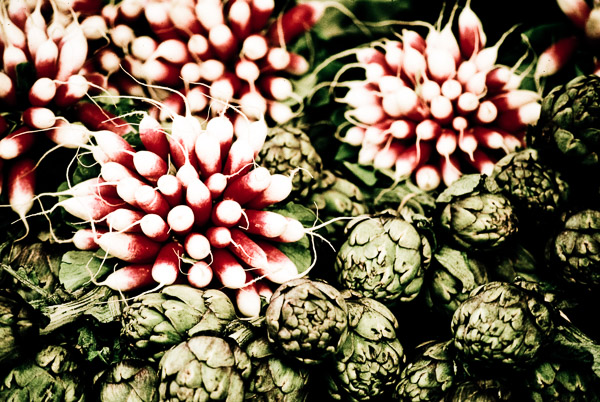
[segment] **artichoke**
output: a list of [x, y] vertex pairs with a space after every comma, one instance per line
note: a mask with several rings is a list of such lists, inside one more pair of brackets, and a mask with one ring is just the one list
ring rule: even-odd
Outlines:
[[94, 382], [95, 392], [95, 396], [99, 402], [154, 402], [158, 401], [158, 374], [154, 367], [143, 360], [135, 359], [125, 359], [111, 365], [108, 369], [104, 370], [95, 376]]
[[569, 186], [560, 172], [553, 169], [540, 159], [536, 149], [529, 148], [509, 153], [495, 164], [493, 171], [486, 184], [492, 193], [499, 192], [508, 198], [513, 204], [520, 221], [529, 223], [533, 229], [539, 229], [539, 225], [548, 225], [553, 222], [568, 202], [569, 196]]
[[468, 366], [495, 369], [519, 370], [533, 364], [547, 345], [551, 342], [554, 328], [553, 315], [551, 308], [538, 293], [511, 283], [495, 281], [479, 286], [471, 292], [468, 299], [459, 305], [452, 318], [451, 327], [457, 354]]
[[598, 183], [600, 168], [599, 154], [600, 150], [600, 77], [594, 74], [580, 75], [565, 84], [556, 86], [543, 98], [540, 116], [536, 124], [529, 127], [526, 137], [526, 141], [529, 147], [538, 149], [541, 156], [556, 169], [562, 171], [567, 175], [569, 183], [581, 183], [580, 189], [589, 194], [590, 188], [594, 188]]
[[398, 321], [388, 307], [374, 299], [363, 297], [356, 292], [345, 290], [343, 293], [348, 304], [349, 320], [349, 335], [339, 351], [332, 358], [334, 368], [328, 370], [329, 384], [329, 394], [338, 400], [351, 401], [366, 401], [376, 399], [384, 400], [390, 398], [406, 359], [402, 345], [399, 340], [397, 334], [399, 327]]
[[49, 318], [44, 315], [34, 308], [28, 303], [17, 293], [9, 289], [0, 289], [0, 363], [4, 368], [6, 364], [14, 362], [24, 351], [27, 346], [39, 336], [40, 329], [48, 324]]
[[561, 361], [556, 359], [543, 359], [529, 371], [525, 379], [527, 389], [530, 393], [530, 400], [535, 402], [552, 401], [568, 402], [587, 401], [600, 401], [600, 390], [598, 380], [590, 368], [578, 362]]
[[462, 402], [466, 401], [473, 402], [493, 402], [523, 400], [516, 396], [518, 396], [513, 387], [509, 386], [508, 382], [496, 379], [487, 379], [471, 378], [463, 380], [455, 385], [445, 396], [444, 402]]
[[424, 289], [425, 301], [429, 307], [448, 316], [452, 315], [460, 303], [467, 299], [470, 292], [476, 287], [489, 281], [487, 267], [481, 260], [469, 255], [466, 251], [454, 249], [443, 244], [433, 255], [432, 263], [426, 274]]
[[358, 217], [349, 222], [346, 229], [349, 234], [337, 253], [335, 267], [338, 282], [342, 287], [354, 290], [366, 297], [375, 299], [387, 305], [397, 302], [407, 302], [416, 298], [421, 289], [425, 272], [430, 263], [432, 248], [428, 237], [422, 235], [413, 223], [390, 211], [387, 210], [375, 215]]
[[600, 283], [600, 211], [587, 209], [574, 213], [566, 219], [561, 230], [549, 240], [546, 252], [546, 258], [554, 268], [558, 276], [567, 283], [583, 288], [597, 288]]
[[183, 284], [176, 284], [165, 287], [159, 292], [145, 293], [136, 298], [133, 303], [124, 308], [122, 319], [123, 328], [122, 335], [134, 351], [154, 361], [158, 361], [164, 352], [171, 347], [202, 331], [219, 331], [232, 320], [236, 317], [235, 307], [229, 297], [222, 291], [215, 289], [199, 289]]
[[251, 374], [252, 368], [249, 356], [237, 345], [233, 339], [212, 335], [196, 335], [166, 351], [159, 362], [159, 397], [161, 401], [212, 401], [223, 400], [229, 402], [243, 402], [248, 380]]
[[410, 360], [401, 373], [394, 392], [394, 400], [403, 401], [440, 401], [455, 382], [458, 375], [457, 365], [454, 360], [454, 350], [452, 341], [442, 341], [432, 340], [418, 346], [415, 351], [415, 357]]
[[518, 221], [511, 202], [508, 198], [500, 193], [489, 193], [484, 186], [485, 176], [476, 174], [462, 176], [437, 197], [437, 202], [440, 207], [439, 225], [443, 228], [451, 242], [462, 249], [476, 251], [491, 251], [507, 243], [516, 235], [518, 228]]
[[265, 312], [268, 339], [276, 348], [289, 357], [305, 364], [317, 364], [339, 351], [348, 335], [348, 307], [340, 291], [326, 282], [304, 278], [299, 278], [287, 282], [279, 286], [273, 294]]
[[301, 123], [291, 122], [284, 125], [280, 125], [270, 128], [263, 146], [256, 159], [257, 164], [268, 169], [273, 174], [283, 174], [288, 175], [293, 174], [292, 181], [292, 192], [288, 199], [301, 199], [306, 197], [319, 186], [320, 176], [322, 168], [322, 159], [312, 144], [310, 138], [305, 132]]
[[46, 345], [31, 358], [24, 361], [9, 371], [0, 384], [0, 400], [21, 401], [70, 402], [85, 401], [87, 383], [81, 380], [85, 378], [81, 372], [81, 367], [77, 360], [79, 356], [73, 351], [62, 345]]

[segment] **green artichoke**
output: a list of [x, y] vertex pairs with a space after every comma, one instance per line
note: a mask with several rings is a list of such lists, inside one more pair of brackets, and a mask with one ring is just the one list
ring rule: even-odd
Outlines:
[[600, 169], [600, 77], [594, 74], [580, 75], [565, 84], [556, 86], [543, 98], [540, 116], [536, 124], [529, 128], [526, 135], [526, 141], [529, 147], [538, 149], [541, 156], [556, 169], [567, 174], [569, 183], [577, 182], [581, 184], [579, 188], [589, 194], [589, 189], [597, 186]]
[[511, 202], [508, 198], [500, 193], [490, 193], [485, 190], [484, 184], [485, 176], [477, 174], [463, 175], [439, 195], [436, 201], [441, 209], [439, 224], [453, 244], [466, 250], [479, 251], [491, 251], [509, 242], [516, 235], [518, 228], [518, 221]]
[[452, 318], [451, 329], [457, 354], [468, 366], [495, 369], [521, 370], [534, 363], [544, 349], [551, 341], [554, 328], [553, 313], [549, 304], [537, 293], [511, 283], [496, 281], [479, 286], [471, 292], [468, 299], [459, 305]]
[[559, 277], [567, 283], [583, 288], [596, 289], [600, 284], [600, 210], [585, 209], [574, 213], [567, 218], [558, 234], [550, 239], [546, 251], [546, 258], [554, 269]]
[[159, 362], [159, 397], [161, 401], [212, 401], [243, 402], [247, 386], [247, 382], [251, 375], [252, 369], [250, 358], [232, 339], [213, 335], [196, 335], [166, 351]]
[[152, 361], [158, 361], [164, 352], [171, 347], [203, 331], [219, 331], [232, 320], [236, 318], [235, 308], [231, 300], [224, 292], [214, 289], [198, 289], [184, 284], [176, 284], [165, 287], [159, 292], [145, 293], [135, 299], [133, 303], [124, 308], [122, 319], [122, 336], [133, 350]]
[[24, 361], [9, 371], [0, 384], [0, 400], [7, 401], [22, 401], [71, 402], [86, 401], [87, 383], [81, 379], [85, 378], [81, 371], [81, 367], [78, 361], [79, 356], [73, 351], [62, 345], [49, 345], [44, 347], [33, 357]]
[[465, 379], [455, 385], [445, 396], [444, 402], [462, 402], [466, 401], [473, 402], [489, 402], [512, 401], [524, 400], [518, 397], [518, 392], [505, 381], [494, 379], [489, 379], [471, 378]]
[[476, 287], [489, 281], [487, 267], [481, 260], [470, 255], [466, 251], [454, 249], [443, 244], [433, 255], [432, 263], [426, 274], [424, 289], [425, 301], [429, 307], [448, 316], [452, 315], [460, 303], [466, 300], [470, 292]]
[[415, 357], [411, 359], [403, 369], [394, 391], [394, 400], [403, 401], [440, 401], [455, 382], [458, 376], [458, 369], [455, 361], [453, 344], [451, 340], [443, 341], [432, 340], [418, 346], [415, 351]]
[[292, 181], [292, 192], [288, 198], [288, 200], [305, 198], [319, 186], [320, 176], [322, 169], [322, 159], [312, 144], [310, 139], [301, 123], [292, 122], [270, 128], [263, 146], [256, 159], [257, 164], [268, 169], [273, 174], [283, 174], [288, 175], [293, 174]]
[[388, 307], [374, 299], [363, 297], [358, 293], [346, 290], [343, 293], [348, 305], [349, 319], [349, 335], [340, 349], [332, 358], [333, 369], [328, 370], [329, 384], [329, 392], [334, 399], [348, 401], [365, 401], [377, 399], [384, 400], [391, 397], [393, 390], [406, 360], [403, 348], [397, 335], [399, 328], [398, 321]]
[[346, 229], [349, 234], [337, 253], [335, 267], [338, 282], [342, 287], [354, 290], [366, 297], [375, 299], [387, 305], [397, 302], [407, 302], [415, 299], [420, 292], [423, 282], [425, 272], [431, 261], [432, 246], [427, 236], [422, 235], [414, 224], [395, 213], [387, 210], [372, 216], [360, 216], [349, 222]]
[[48, 324], [50, 319], [35, 309], [16, 292], [9, 289], [0, 289], [0, 365], [4, 366], [12, 363], [17, 360], [26, 349], [39, 335], [40, 329]]
[[553, 222], [566, 205], [569, 199], [569, 185], [563, 178], [562, 174], [541, 161], [536, 149], [528, 148], [510, 153], [496, 163], [492, 173], [485, 183], [492, 193], [498, 192], [507, 197], [512, 203], [520, 221], [531, 225], [533, 229], [539, 229], [540, 225], [549, 226], [550, 222]]
[[273, 294], [265, 312], [268, 339], [276, 348], [289, 357], [305, 364], [318, 364], [328, 357], [339, 351], [348, 335], [348, 307], [340, 291], [323, 281], [299, 278], [287, 282], [279, 286]]
[[600, 391], [598, 379], [588, 366], [583, 365], [579, 362], [572, 361], [568, 362], [555, 359], [543, 359], [528, 372], [525, 378], [525, 382], [527, 389], [530, 393], [530, 400], [536, 402], [550, 401], [565, 402], [590, 401], [600, 401]]
[[97, 374], [94, 379], [94, 396], [101, 402], [158, 402], [158, 374], [154, 367], [143, 360], [137, 359], [125, 359], [111, 365], [110, 367]]

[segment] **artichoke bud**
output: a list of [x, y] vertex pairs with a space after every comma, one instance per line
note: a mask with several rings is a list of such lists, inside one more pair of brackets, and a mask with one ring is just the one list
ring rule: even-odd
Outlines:
[[98, 401], [105, 402], [126, 402], [134, 400], [142, 402], [154, 402], [158, 401], [158, 374], [154, 367], [143, 360], [135, 359], [125, 359], [111, 365], [108, 369], [102, 371], [95, 376], [94, 381], [94, 393]]
[[378, 214], [358, 217], [350, 221], [346, 229], [348, 233], [347, 238], [340, 248], [336, 256], [335, 269], [338, 282], [342, 287], [359, 292], [365, 297], [369, 297], [389, 305], [398, 302], [407, 302], [416, 298], [421, 289], [425, 272], [431, 261], [432, 246], [429, 238], [421, 233], [413, 223], [402, 218], [396, 213], [387, 210]]
[[541, 353], [550, 342], [555, 328], [551, 306], [538, 294], [513, 283], [494, 281], [475, 288], [464, 302], [459, 305], [452, 318], [451, 327], [455, 347], [460, 358], [470, 367], [475, 370], [479, 368], [518, 370], [523, 370], [535, 362]]
[[265, 313], [268, 339], [277, 348], [288, 357], [305, 364], [317, 364], [337, 352], [342, 346], [348, 334], [348, 309], [347, 304], [339, 290], [323, 281], [300, 278], [285, 282], [277, 288], [271, 298]]
[[516, 390], [506, 380], [474, 378], [465, 379], [456, 384], [446, 395], [443, 401], [452, 402], [475, 401], [480, 402], [494, 402], [519, 400]]
[[590, 368], [590, 367], [575, 361], [563, 361], [556, 359], [548, 358], [541, 361], [533, 367], [527, 374], [525, 378], [525, 382], [527, 389], [531, 394], [530, 400], [539, 401], [596, 401], [600, 400], [600, 381]]
[[438, 222], [451, 242], [462, 249], [476, 251], [492, 251], [508, 243], [515, 237], [518, 230], [518, 221], [511, 202], [508, 198], [500, 193], [489, 193], [485, 187], [485, 176], [478, 174], [471, 174], [463, 176], [452, 184], [438, 196], [437, 201], [441, 210]]
[[344, 290], [343, 294], [348, 304], [349, 320], [349, 334], [340, 351], [332, 357], [331, 370], [327, 370], [329, 383], [329, 394], [336, 399], [359, 401], [390, 398], [401, 370], [406, 360], [403, 348], [397, 336], [399, 326], [395, 315], [382, 303], [349, 290]]

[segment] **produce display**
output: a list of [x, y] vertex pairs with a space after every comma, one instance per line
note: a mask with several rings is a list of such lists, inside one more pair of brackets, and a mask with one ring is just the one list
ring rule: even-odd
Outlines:
[[285, 401], [600, 401], [600, 333], [595, 322], [600, 280], [600, 3], [590, 0], [535, 0], [519, 2], [384, 0], [4, 0], [0, 6], [0, 401]]

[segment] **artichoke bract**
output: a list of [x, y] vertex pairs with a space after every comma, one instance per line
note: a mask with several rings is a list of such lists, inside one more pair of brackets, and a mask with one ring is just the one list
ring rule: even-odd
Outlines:
[[13, 362], [19, 358], [25, 347], [39, 335], [40, 329], [48, 324], [49, 318], [44, 315], [34, 308], [21, 297], [18, 293], [8, 289], [0, 289], [0, 365], [4, 366]]
[[530, 400], [535, 402], [550, 401], [596, 401], [600, 400], [600, 386], [599, 381], [590, 368], [575, 361], [568, 362], [555, 359], [544, 359], [534, 366], [525, 378], [525, 383], [530, 394]]
[[546, 225], [555, 220], [569, 200], [569, 186], [560, 172], [552, 168], [540, 159], [538, 150], [532, 148], [528, 148], [510, 153], [496, 163], [492, 173], [486, 183], [491, 192], [499, 192], [507, 197], [514, 206], [520, 221], [526, 222], [535, 227], [532, 229], [539, 229], [539, 225]]
[[94, 378], [95, 396], [99, 402], [127, 402], [131, 401], [148, 402], [158, 402], [158, 374], [154, 367], [143, 360], [137, 359], [125, 359], [111, 365], [108, 369], [104, 370]]
[[329, 384], [329, 394], [338, 400], [351, 401], [364, 401], [390, 398], [406, 359], [403, 347], [397, 335], [400, 327], [395, 316], [389, 308], [382, 303], [370, 298], [362, 297], [359, 293], [346, 290], [343, 293], [346, 298], [349, 314], [349, 335], [339, 351], [333, 356], [332, 361], [333, 368], [328, 370]]
[[87, 384], [82, 380], [83, 376], [76, 352], [63, 345], [52, 345], [45, 346], [31, 358], [24, 361], [10, 370], [0, 383], [0, 401], [36, 401], [59, 402], [80, 402], [86, 400]]
[[405, 401], [440, 401], [455, 382], [457, 377], [457, 366], [454, 360], [454, 350], [452, 340], [441, 341], [435, 340], [431, 340], [417, 347], [415, 356], [406, 366], [401, 373], [394, 392], [394, 400]]
[[177, 284], [164, 287], [160, 292], [145, 293], [136, 298], [133, 303], [124, 308], [122, 319], [122, 336], [135, 352], [156, 362], [167, 349], [203, 331], [219, 331], [232, 320], [237, 317], [235, 308], [230, 298], [222, 291], [215, 289], [199, 289], [183, 284]]
[[485, 176], [476, 174], [462, 176], [437, 197], [436, 201], [439, 205], [441, 212], [439, 218], [439, 224], [445, 231], [450, 241], [456, 245], [466, 250], [479, 251], [488, 251], [496, 249], [514, 238], [518, 230], [518, 220], [510, 200], [505, 196], [499, 193], [489, 193], [484, 186]]
[[398, 302], [407, 302], [415, 299], [420, 292], [425, 272], [431, 261], [431, 245], [429, 239], [420, 233], [414, 225], [397, 214], [390, 211], [384, 211], [373, 216], [367, 215], [358, 217], [349, 222], [346, 229], [348, 233], [347, 238], [338, 251], [335, 266], [338, 282], [342, 287], [353, 290], [388, 305]]
[[276, 348], [289, 357], [305, 364], [317, 364], [338, 351], [342, 346], [348, 335], [348, 306], [340, 291], [324, 281], [299, 278], [287, 282], [279, 286], [273, 294], [267, 307], [265, 315], [268, 339]]
[[600, 173], [600, 77], [594, 74], [580, 75], [565, 84], [554, 87], [543, 99], [540, 116], [536, 124], [529, 127], [526, 136], [528, 146], [538, 149], [541, 156], [555, 167], [568, 175], [569, 181], [573, 180], [582, 184], [581, 189], [592, 188], [591, 183], [598, 184], [598, 173]]
[[306, 197], [318, 187], [322, 168], [322, 159], [313, 146], [309, 136], [305, 132], [300, 122], [291, 122], [284, 125], [277, 126], [269, 129], [264, 145], [256, 158], [258, 164], [268, 169], [273, 174], [282, 174], [289, 175], [293, 173], [292, 182], [292, 191], [288, 199], [300, 199]]
[[169, 349], [159, 361], [159, 399], [171, 401], [211, 401], [222, 400], [230, 402], [240, 402], [244, 400], [246, 383], [251, 374], [251, 362], [249, 356], [231, 339], [210, 335], [197, 335]]
[[466, 401], [477, 402], [490, 402], [511, 401], [520, 400], [517, 394], [509, 382], [496, 379], [488, 379], [470, 378], [465, 379], [458, 383], [448, 392], [443, 400], [446, 402], [462, 402]]
[[469, 298], [459, 305], [452, 318], [451, 329], [457, 354], [468, 366], [495, 369], [522, 370], [534, 363], [544, 349], [551, 341], [554, 325], [551, 308], [539, 294], [514, 284], [506, 282], [494, 281], [477, 287], [470, 293]]
[[600, 284], [600, 211], [588, 209], [576, 212], [567, 218], [558, 234], [550, 239], [546, 252], [546, 257], [560, 278], [566, 282], [584, 289], [597, 288]]

